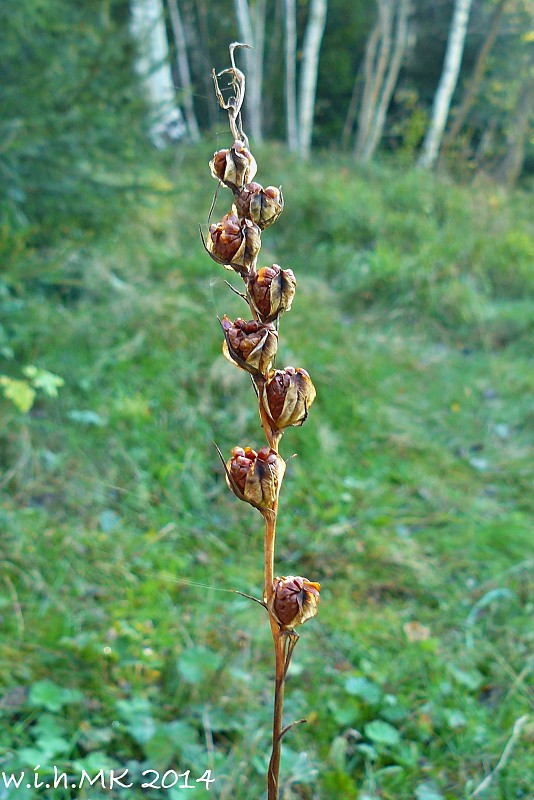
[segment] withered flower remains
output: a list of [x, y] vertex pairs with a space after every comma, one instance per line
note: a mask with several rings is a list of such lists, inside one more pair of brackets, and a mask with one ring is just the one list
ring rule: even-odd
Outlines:
[[283, 370], [276, 370], [270, 373], [264, 387], [262, 401], [276, 429], [282, 429], [293, 425], [297, 426], [302, 425], [316, 396], [316, 390], [307, 371], [300, 368], [287, 367]]
[[253, 221], [262, 231], [275, 222], [283, 211], [283, 196], [280, 190], [275, 187], [271, 186], [264, 189], [260, 184], [252, 182], [246, 185], [239, 191], [235, 192], [234, 208], [236, 213], [240, 218], [247, 217]]
[[234, 214], [226, 214], [220, 222], [210, 225], [206, 246], [209, 253], [215, 261], [244, 275], [248, 275], [255, 262], [261, 246], [260, 229], [250, 220], [244, 218], [241, 222]]
[[220, 150], [215, 153], [210, 165], [212, 175], [230, 188], [237, 189], [252, 181], [257, 171], [257, 164], [252, 154], [243, 142], [235, 141], [232, 148]]
[[271, 604], [271, 610], [284, 628], [291, 629], [314, 617], [317, 613], [317, 608], [320, 597], [320, 583], [312, 582], [301, 576], [276, 577], [273, 584], [274, 588]]
[[252, 274], [248, 282], [248, 293], [253, 307], [262, 321], [267, 322], [274, 321], [282, 312], [290, 311], [296, 288], [296, 279], [291, 269], [283, 269], [274, 263], [271, 267], [263, 267], [256, 273]]
[[236, 447], [231, 450], [232, 458], [226, 463], [226, 478], [228, 486], [238, 498], [261, 510], [273, 509], [278, 499], [281, 484], [285, 470], [285, 463], [276, 451], [268, 447], [261, 448], [258, 452], [249, 447], [245, 448]]
[[264, 375], [268, 373], [277, 350], [278, 342], [278, 334], [273, 324], [263, 324], [256, 320], [247, 321], [238, 318], [233, 322], [225, 315], [220, 322], [226, 339], [223, 344], [223, 353], [231, 362], [255, 375]]

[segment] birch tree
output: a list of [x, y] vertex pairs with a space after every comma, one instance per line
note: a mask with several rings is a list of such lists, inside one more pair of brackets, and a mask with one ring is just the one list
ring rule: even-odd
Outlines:
[[[409, 0], [399, 0], [396, 10], [396, 27], [393, 51], [382, 82], [382, 73], [376, 77], [378, 85], [373, 93], [372, 100], [372, 113], [366, 138], [361, 147], [360, 158], [362, 162], [369, 161], [374, 154], [383, 134], [387, 113], [393, 92], [397, 83], [398, 77], [406, 47], [408, 36], [408, 22]], [[391, 36], [389, 30], [390, 20], [388, 19], [387, 37]], [[387, 50], [388, 56], [391, 49], [389, 45]]]
[[168, 44], [164, 19], [164, 12], [162, 0], [132, 0], [130, 28], [137, 45], [136, 70], [141, 77], [151, 113], [150, 136], [153, 142], [161, 150], [169, 140], [179, 140], [185, 136], [186, 130], [182, 112], [176, 102], [176, 95], [169, 60]]
[[296, 60], [297, 40], [296, 17], [296, 7], [295, 0], [284, 0], [285, 24], [285, 88], [286, 110], [286, 125], [288, 146], [291, 152], [298, 152], [298, 145], [297, 107], [296, 88]]
[[378, 98], [382, 85], [389, 58], [391, 46], [391, 31], [393, 10], [392, 5], [392, 0], [378, 0], [378, 19], [367, 42], [364, 65], [364, 86], [358, 121], [358, 128], [354, 150], [355, 158], [361, 158], [369, 136]]
[[452, 144], [463, 127], [474, 102], [486, 69], [488, 58], [492, 49], [496, 42], [503, 11], [508, 0], [499, 0], [493, 12], [488, 32], [478, 53], [473, 71], [470, 78], [460, 105], [454, 116], [452, 124], [444, 139], [444, 147]]
[[177, 0], [167, 0], [172, 30], [176, 47], [176, 53], [178, 73], [184, 94], [183, 99], [184, 111], [190, 137], [193, 141], [198, 141], [200, 137], [198, 124], [195, 113], [193, 102], [193, 92], [187, 52], [185, 31]]
[[430, 125], [424, 140], [418, 166], [425, 168], [431, 168], [437, 160], [449, 112], [451, 100], [457, 83], [462, 60], [469, 16], [473, 0], [455, 0], [454, 8], [443, 68], [439, 84], [434, 100]]
[[326, 23], [327, 7], [327, 0], [311, 0], [311, 2], [303, 45], [303, 53], [300, 77], [299, 106], [299, 130], [298, 134], [299, 142], [299, 151], [302, 157], [308, 158], [311, 147], [318, 70], [320, 49]]
[[515, 184], [521, 173], [525, 158], [527, 140], [534, 131], [534, 52], [527, 70], [527, 74], [521, 85], [513, 115], [508, 127], [507, 142], [507, 149], [504, 157], [495, 172], [495, 177], [497, 181], [511, 187]]

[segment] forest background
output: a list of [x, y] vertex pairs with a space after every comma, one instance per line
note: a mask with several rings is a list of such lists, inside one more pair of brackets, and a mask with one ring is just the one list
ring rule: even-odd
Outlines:
[[[0, 6], [0, 522], [0, 774], [56, 765], [72, 774], [114, 768], [190, 771], [196, 797], [209, 795], [199, 777], [212, 770], [211, 796], [249, 800], [261, 796], [269, 736], [271, 683], [268, 634], [254, 606], [231, 590], [257, 594], [261, 581], [261, 532], [228, 493], [214, 449], [257, 441], [255, 405], [241, 403], [247, 381], [221, 357], [217, 315], [242, 313], [241, 300], [227, 292], [223, 271], [206, 257], [197, 233], [210, 208], [215, 184], [206, 166], [214, 150], [230, 145], [227, 123], [215, 100], [210, 69], [227, 67], [229, 41], [252, 41], [255, 49], [237, 54], [248, 80], [245, 121], [264, 184], [283, 185], [287, 205], [277, 227], [265, 234], [262, 260], [294, 269], [299, 284], [293, 310], [282, 319], [291, 347], [281, 358], [309, 368], [319, 395], [304, 432], [288, 433], [287, 454], [294, 452], [283, 489], [279, 571], [285, 574], [296, 564], [324, 584], [319, 617], [307, 625], [288, 681], [287, 718], [309, 718], [286, 738], [282, 775], [284, 800], [532, 798], [532, 701], [532, 418], [534, 13], [528, 0], [278, 0], [133, 0], [4, 0]], [[34, 790], [2, 782], [0, 798], [32, 799]], [[90, 797], [86, 790], [41, 789], [43, 798]], [[141, 792], [137, 782], [120, 797], [161, 797], [163, 791]], [[176, 786], [164, 792], [175, 800], [185, 793]], [[220, 196], [214, 218], [229, 210]]]

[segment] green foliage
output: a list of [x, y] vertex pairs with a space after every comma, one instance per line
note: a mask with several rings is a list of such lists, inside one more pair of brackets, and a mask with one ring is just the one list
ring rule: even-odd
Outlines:
[[64, 379], [46, 370], [39, 369], [33, 365], [28, 365], [22, 370], [26, 380], [16, 379], [0, 374], [0, 382], [5, 398], [12, 401], [19, 411], [26, 413], [32, 408], [38, 390], [42, 391], [46, 396], [54, 398], [58, 396], [58, 388], [64, 385]]
[[24, 0], [5, 0], [0, 7], [0, 68], [3, 78], [0, 93], [3, 120], [0, 126], [0, 179], [3, 189], [0, 211], [3, 249], [20, 252], [25, 240], [42, 244], [57, 242], [68, 236], [112, 226], [124, 209], [125, 189], [133, 184], [127, 170], [140, 151], [139, 136], [142, 109], [132, 71], [133, 50], [129, 40], [127, 26], [128, 5], [125, 1], [70, 3], [65, 0]]
[[[532, 309], [531, 223], [523, 196], [456, 187], [442, 180], [387, 166], [359, 173], [319, 155], [312, 170], [292, 164], [279, 148], [264, 149], [259, 180], [285, 184], [286, 209], [275, 229], [264, 234], [263, 264], [278, 260], [297, 271], [298, 288], [293, 308], [282, 320], [292, 351], [282, 350], [279, 361], [309, 368], [319, 395], [303, 431], [288, 431], [282, 445], [289, 464], [281, 498], [279, 571], [298, 571], [323, 583], [319, 617], [304, 627], [288, 679], [286, 721], [308, 718], [284, 737], [284, 797], [373, 800], [455, 800], [468, 796], [499, 759], [517, 719], [529, 711], [531, 620], [531, 374], [527, 345]], [[82, 261], [76, 301], [57, 293], [27, 292], [5, 306], [6, 342], [21, 364], [42, 364], [66, 381], [56, 397], [57, 382], [35, 371], [25, 378], [45, 383], [30, 413], [3, 415], [0, 452], [2, 563], [0, 578], [0, 772], [53, 764], [69, 772], [127, 767], [137, 786], [120, 792], [126, 798], [161, 797], [162, 790], [140, 791], [137, 778], [145, 768], [191, 770], [194, 796], [257, 800], [263, 791], [271, 720], [272, 666], [269, 630], [260, 607], [233, 592], [262, 593], [262, 520], [228, 493], [213, 445], [256, 444], [260, 433], [253, 397], [246, 404], [247, 377], [222, 359], [216, 315], [242, 313], [242, 301], [223, 284], [229, 274], [206, 258], [196, 234], [212, 195], [203, 144], [160, 180], [175, 186], [174, 193], [151, 198], [83, 249], [77, 240], [32, 256]], [[515, 800], [532, 796], [531, 726], [527, 725], [501, 773], [486, 792], [488, 800]], [[212, 795], [197, 781], [208, 768], [213, 770]], [[43, 800], [69, 800], [68, 792], [42, 790]], [[230, 198], [222, 192], [215, 214], [227, 212]], [[6, 796], [24, 800], [23, 789]], [[110, 794], [94, 789], [95, 800]], [[175, 787], [169, 797], [186, 796]]]

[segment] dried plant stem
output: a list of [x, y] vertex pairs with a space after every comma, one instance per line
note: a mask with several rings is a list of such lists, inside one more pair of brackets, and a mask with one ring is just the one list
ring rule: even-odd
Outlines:
[[285, 675], [287, 670], [286, 661], [286, 645], [285, 638], [279, 629], [275, 631], [272, 621], [271, 623], [275, 652], [276, 665], [275, 680], [275, 692], [273, 718], [272, 749], [267, 778], [268, 788], [268, 800], [278, 800], [279, 792], [278, 793], [283, 721], [283, 707], [285, 688]]
[[[210, 163], [211, 174], [234, 193], [233, 210], [219, 222], [210, 226], [208, 239], [202, 238], [206, 250], [214, 260], [239, 274], [245, 283], [245, 294], [227, 285], [249, 305], [252, 321], [237, 319], [233, 322], [226, 316], [219, 320], [224, 334], [223, 354], [233, 363], [251, 375], [258, 402], [261, 425], [268, 445], [256, 451], [249, 447], [235, 447], [227, 463], [216, 444], [226, 475], [227, 484], [237, 497], [260, 511], [265, 521], [264, 552], [264, 583], [262, 600], [250, 597], [267, 609], [271, 629], [275, 658], [275, 682], [271, 753], [267, 776], [267, 800], [278, 800], [281, 748], [283, 736], [303, 719], [283, 726], [283, 708], [286, 677], [294, 648], [299, 638], [293, 628], [316, 615], [320, 585], [300, 576], [275, 577], [275, 547], [279, 492], [286, 465], [279, 453], [279, 444], [285, 428], [292, 425], [300, 426], [306, 420], [309, 408], [315, 397], [315, 389], [307, 372], [300, 368], [273, 369], [278, 345], [280, 315], [291, 308], [296, 282], [293, 272], [274, 265], [257, 270], [257, 259], [261, 244], [261, 232], [278, 218], [283, 208], [282, 190], [272, 186], [265, 189], [253, 181], [257, 166], [254, 158], [248, 149], [248, 140], [242, 128], [241, 109], [244, 97], [245, 77], [235, 64], [234, 50], [248, 45], [233, 43], [230, 47], [231, 67], [213, 75], [216, 94], [221, 106], [228, 114], [230, 129], [235, 140], [232, 148], [218, 151]], [[225, 100], [217, 80], [223, 75], [228, 75], [233, 94]]]
[[[272, 749], [267, 778], [268, 786], [268, 800], [277, 800], [279, 795], [278, 791], [283, 721], [283, 707], [285, 688], [285, 678], [288, 665], [286, 655], [286, 638], [280, 630], [280, 626], [271, 613], [269, 615], [275, 655], [275, 690], [273, 716]], [[264, 601], [268, 606], [272, 600], [274, 579], [274, 564], [277, 508], [277, 503], [272, 513], [265, 515], [264, 570]]]

